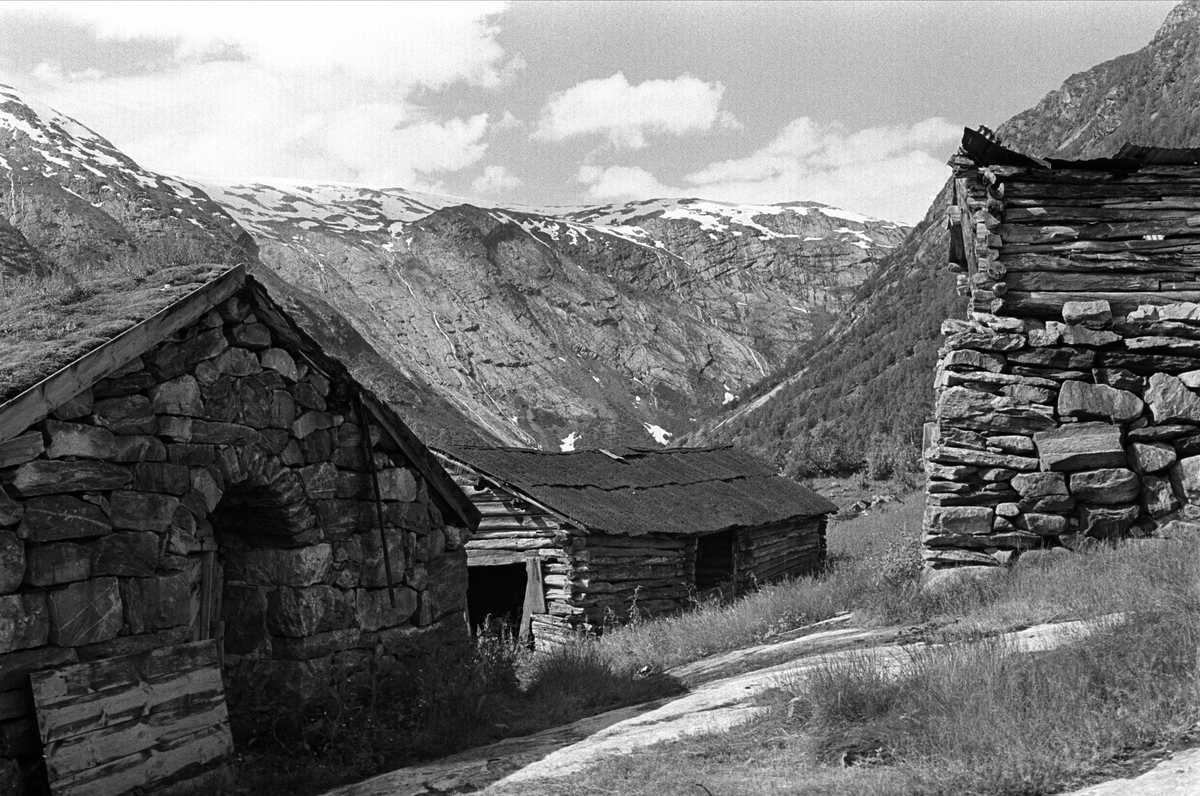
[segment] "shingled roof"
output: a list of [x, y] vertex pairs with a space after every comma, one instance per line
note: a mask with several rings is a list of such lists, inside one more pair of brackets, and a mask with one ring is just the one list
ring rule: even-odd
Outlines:
[[513, 448], [458, 447], [443, 452], [500, 485], [525, 495], [587, 531], [636, 536], [647, 534], [698, 535], [736, 528], [762, 526], [796, 518], [837, 512], [837, 506], [815, 492], [775, 473], [757, 459], [735, 448], [587, 450], [565, 453]]

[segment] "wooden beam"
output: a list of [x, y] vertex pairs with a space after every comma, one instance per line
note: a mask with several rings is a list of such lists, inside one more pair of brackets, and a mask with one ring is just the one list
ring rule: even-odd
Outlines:
[[1060, 318], [1063, 304], [1069, 301], [1088, 301], [1105, 300], [1109, 302], [1114, 314], [1125, 314], [1144, 304], [1160, 306], [1180, 302], [1200, 302], [1200, 290], [1183, 290], [1166, 292], [1131, 292], [1031, 291], [1009, 291], [1005, 296], [1005, 312], [1056, 318]]
[[0, 406], [0, 441], [11, 439], [121, 365], [151, 349], [170, 334], [192, 323], [239, 290], [245, 284], [245, 267], [238, 264], [219, 277], [198, 288], [164, 309], [89, 352]]

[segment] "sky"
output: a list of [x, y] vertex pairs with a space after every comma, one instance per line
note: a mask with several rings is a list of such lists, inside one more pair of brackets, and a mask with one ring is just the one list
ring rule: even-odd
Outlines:
[[279, 178], [413, 189], [506, 204], [583, 205], [662, 197], [693, 197], [752, 204], [814, 200], [904, 224], [918, 222], [949, 173], [946, 164], [966, 126], [996, 125], [1037, 102], [1072, 74], [1147, 45], [1174, 2], [782, 2], [645, 2], [267, 2], [93, 2], [0, 2], [0, 83], [14, 86], [92, 128], [151, 171], [222, 181]]

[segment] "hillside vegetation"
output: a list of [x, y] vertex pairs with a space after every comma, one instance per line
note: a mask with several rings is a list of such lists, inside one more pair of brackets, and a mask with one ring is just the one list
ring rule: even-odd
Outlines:
[[[944, 212], [949, 182], [919, 226], [859, 289], [850, 313], [854, 320], [840, 323], [742, 397], [741, 406], [781, 384], [786, 385], [756, 410], [713, 420], [689, 440], [708, 443], [733, 441], [772, 459], [792, 476], [916, 466], [922, 425], [932, 414], [934, 368], [943, 318], [964, 316], [965, 302], [954, 294], [954, 275], [946, 271], [947, 237]], [[1200, 4], [1193, 0], [1176, 7], [1147, 47], [1073, 76], [1034, 107], [999, 126], [998, 133], [1006, 145], [1040, 156], [1083, 158], [1111, 155], [1126, 142], [1153, 146], [1200, 147], [1200, 119], [1194, 110], [1200, 102]]]

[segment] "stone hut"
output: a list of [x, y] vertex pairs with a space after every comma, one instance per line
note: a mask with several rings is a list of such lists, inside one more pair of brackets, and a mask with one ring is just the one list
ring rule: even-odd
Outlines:
[[829, 500], [771, 470], [753, 457], [734, 448], [585, 450], [561, 454], [527, 449], [462, 447], [436, 453], [481, 512], [479, 530], [467, 544], [470, 585], [468, 599], [470, 621], [477, 626], [488, 614], [519, 621], [522, 637], [538, 641], [558, 641], [581, 629], [596, 629], [611, 621], [628, 619], [633, 613], [650, 616], [679, 610], [700, 592], [717, 589], [734, 592], [776, 579], [817, 571], [824, 562], [826, 515], [838, 510]]
[[259, 281], [238, 266], [212, 275], [116, 336], [34, 383], [15, 385], [0, 406], [0, 770], [17, 758], [34, 761], [41, 751], [29, 690], [31, 672], [208, 639], [217, 641], [227, 685], [248, 684], [291, 697], [328, 682], [332, 666], [353, 664], [369, 653], [402, 658], [465, 642], [466, 539], [478, 518], [477, 510], [395, 412], [356, 379], [343, 363], [327, 357]]
[[995, 566], [1036, 548], [1070, 551], [1090, 541], [1173, 534], [1200, 529], [1190, 522], [1200, 517], [1200, 183], [1200, 151], [1126, 146], [1113, 158], [1080, 161], [1038, 160], [1004, 148], [985, 132], [968, 131], [954, 160], [954, 200], [949, 210], [951, 268], [959, 273], [959, 292], [969, 298], [968, 317], [944, 322], [945, 343], [936, 374], [936, 418], [926, 429], [927, 507], [924, 520], [924, 557], [935, 568], [963, 565]]

